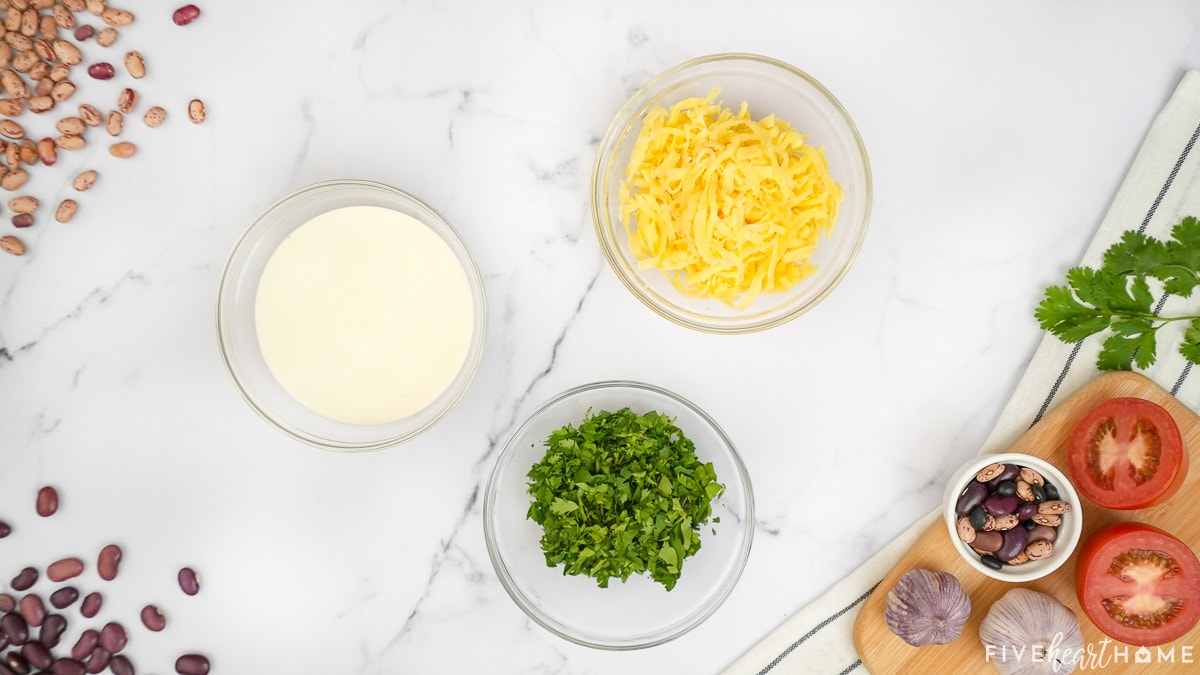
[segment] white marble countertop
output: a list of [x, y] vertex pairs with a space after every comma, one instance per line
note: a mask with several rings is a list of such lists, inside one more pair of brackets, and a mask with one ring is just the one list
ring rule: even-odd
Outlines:
[[[57, 223], [46, 213], [22, 234], [30, 253], [0, 259], [0, 517], [16, 529], [0, 546], [0, 587], [21, 567], [120, 543], [126, 552], [121, 577], [106, 586], [106, 614], [134, 627], [141, 602], [158, 602], [171, 623], [161, 635], [131, 627], [131, 650], [141, 672], [169, 672], [175, 654], [192, 649], [211, 655], [215, 673], [698, 673], [719, 671], [938, 503], [948, 472], [978, 450], [1041, 335], [1031, 313], [1043, 290], [1080, 257], [1154, 116], [1186, 68], [1200, 66], [1200, 6], [1193, 0], [1153, 2], [750, 2], [605, 2], [208, 2], [193, 25], [176, 28], [159, 2], [127, 0], [138, 19], [111, 50], [140, 49], [149, 63], [140, 104], [168, 107], [168, 123], [150, 130], [132, 115], [124, 135], [142, 148], [130, 161], [108, 157], [100, 130], [89, 147], [35, 174], [27, 190], [52, 203], [68, 195], [71, 171], [90, 166], [102, 174], [70, 224]], [[676, 327], [635, 301], [604, 262], [593, 233], [587, 190], [597, 142], [625, 98], [654, 73], [695, 56], [723, 51], [752, 51], [788, 61], [824, 82], [852, 113], [869, 151], [876, 189], [870, 231], [854, 269], [824, 304], [789, 324], [753, 336], [711, 336]], [[491, 303], [487, 345], [474, 386], [444, 422], [411, 443], [374, 453], [344, 456], [303, 446], [269, 427], [244, 403], [222, 364], [216, 343], [215, 296], [225, 257], [252, 216], [281, 194], [311, 182], [344, 176], [382, 181], [409, 191], [441, 211], [472, 247]], [[567, 643], [528, 620], [501, 589], [485, 552], [479, 501], [498, 446], [518, 420], [551, 395], [583, 382], [634, 378], [676, 390], [711, 412], [738, 446], [754, 480], [758, 518], [753, 550], [740, 584], [715, 616], [679, 640], [647, 650], [608, 653]], [[34, 492], [46, 483], [62, 491], [62, 510], [50, 520], [33, 515]], [[174, 588], [174, 571], [186, 563], [202, 571], [203, 591], [190, 599]], [[80, 83], [77, 100], [110, 96], [126, 81]], [[206, 102], [209, 120], [196, 127], [183, 118], [188, 99]], [[101, 584], [89, 570], [80, 587]]]

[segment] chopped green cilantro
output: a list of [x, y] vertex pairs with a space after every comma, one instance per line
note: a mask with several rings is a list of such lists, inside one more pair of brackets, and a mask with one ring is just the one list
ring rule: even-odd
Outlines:
[[616, 412], [589, 413], [577, 428], [569, 425], [554, 431], [546, 441], [546, 455], [528, 471], [528, 493], [534, 497], [526, 516], [544, 527], [541, 542], [548, 567], [563, 566], [563, 575], [585, 575], [595, 578], [601, 588], [607, 587], [611, 578], [626, 580], [632, 575], [647, 574], [670, 591], [679, 579], [685, 559], [701, 549], [699, 530], [711, 518], [711, 501], [725, 493], [711, 463], [703, 463], [696, 457], [694, 443], [666, 416], [653, 410], [640, 416], [626, 407]]

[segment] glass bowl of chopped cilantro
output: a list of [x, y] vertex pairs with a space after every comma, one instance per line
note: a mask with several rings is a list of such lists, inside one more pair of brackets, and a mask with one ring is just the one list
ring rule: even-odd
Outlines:
[[593, 169], [591, 200], [594, 224], [602, 251], [623, 284], [651, 310], [685, 327], [712, 333], [758, 332], [794, 319], [826, 298], [848, 272], [865, 238], [871, 208], [872, 178], [865, 146], [849, 114], [829, 90], [809, 74], [779, 60], [752, 54], [717, 54], [693, 59], [655, 76], [627, 100], [602, 138]]
[[622, 650], [651, 647], [681, 636], [713, 614], [733, 590], [745, 566], [753, 537], [754, 507], [750, 478], [733, 444], [709, 414], [679, 395], [652, 385], [627, 380], [587, 384], [558, 394], [529, 415], [505, 441], [489, 479], [484, 499], [484, 530], [489, 555], [503, 587], [522, 610], [546, 629], [577, 644], [603, 649]]

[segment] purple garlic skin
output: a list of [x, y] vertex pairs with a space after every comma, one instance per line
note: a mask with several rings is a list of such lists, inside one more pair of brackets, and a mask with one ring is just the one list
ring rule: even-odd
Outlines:
[[947, 644], [959, 637], [971, 611], [970, 600], [957, 579], [952, 574], [921, 569], [914, 569], [905, 574], [889, 592], [886, 599], [885, 620], [889, 629], [908, 644], [917, 647]]

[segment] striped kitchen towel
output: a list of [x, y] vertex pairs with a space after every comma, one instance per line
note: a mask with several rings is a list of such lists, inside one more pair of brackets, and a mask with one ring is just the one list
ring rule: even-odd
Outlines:
[[[1122, 185], [1080, 264], [1099, 267], [1104, 253], [1125, 231], [1135, 229], [1162, 240], [1169, 239], [1172, 227], [1185, 217], [1200, 213], [1200, 71], [1188, 71], [1152, 125]], [[867, 672], [855, 651], [852, 638], [853, 626], [862, 603], [911, 544], [939, 517], [939, 510], [929, 514], [813, 603], [799, 611], [726, 669], [730, 675], [779, 675], [805, 673], [829, 675]], [[1064, 344], [1053, 336], [1045, 335], [981, 451], [985, 453], [1003, 451], [1057, 403], [1099, 374], [1095, 365], [1102, 341], [1095, 336], [1077, 344]], [[1156, 364], [1142, 372], [1192, 409], [1200, 412], [1200, 377], [1178, 352], [1185, 321], [1159, 330]], [[1159, 301], [1156, 310], [1168, 314], [1200, 314], [1200, 292], [1190, 298]]]

